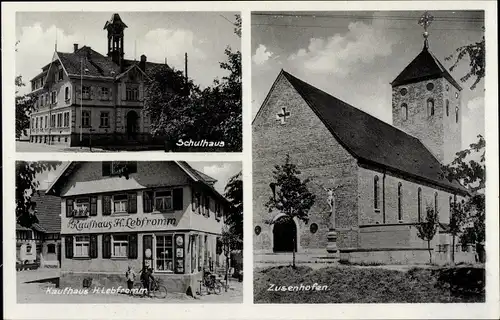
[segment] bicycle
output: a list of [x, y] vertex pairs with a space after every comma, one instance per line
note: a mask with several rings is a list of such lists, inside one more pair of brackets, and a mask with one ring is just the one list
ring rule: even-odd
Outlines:
[[[158, 279], [153, 279], [150, 281], [150, 285], [151, 289], [147, 291], [149, 297], [151, 292], [155, 298], [159, 298], [162, 299], [166, 298], [167, 294], [167, 290], [165, 286], [160, 283]], [[143, 286], [142, 282], [139, 282], [134, 285], [135, 292], [141, 292], [141, 290], [145, 289]]]

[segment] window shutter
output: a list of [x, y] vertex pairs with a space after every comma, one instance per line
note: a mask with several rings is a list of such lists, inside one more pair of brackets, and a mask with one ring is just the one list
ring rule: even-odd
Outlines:
[[137, 213], [137, 194], [135, 193], [129, 193], [128, 196], [128, 213], [130, 214]]
[[73, 217], [73, 199], [66, 199], [66, 217]]
[[150, 213], [152, 212], [152, 208], [153, 192], [151, 191], [144, 191], [143, 194], [143, 209], [144, 213]]
[[110, 215], [111, 213], [111, 196], [107, 195], [104, 195], [103, 197], [102, 208], [103, 206], [102, 214], [105, 215]]
[[90, 199], [90, 216], [96, 216], [97, 214], [97, 196], [91, 196]]
[[73, 236], [65, 236], [65, 254], [66, 258], [70, 258], [69, 259], [73, 258]]
[[102, 175], [105, 176], [110, 176], [111, 172], [111, 162], [102, 162]]
[[107, 234], [105, 234], [103, 235], [102, 248], [102, 252], [103, 258], [107, 259], [111, 258], [111, 235]]
[[181, 188], [175, 188], [177, 189], [173, 189], [173, 209], [176, 210], [183, 210], [183, 189]]
[[98, 254], [97, 241], [97, 235], [93, 234], [94, 235], [90, 235], [90, 258], [97, 258]]
[[138, 249], [137, 236], [136, 234], [133, 234], [128, 236], [128, 241], [129, 245], [128, 256], [129, 259], [137, 259], [138, 256], [137, 247]]

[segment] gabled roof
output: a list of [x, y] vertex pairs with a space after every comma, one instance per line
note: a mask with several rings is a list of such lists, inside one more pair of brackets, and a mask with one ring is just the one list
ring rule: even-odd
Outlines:
[[441, 63], [425, 45], [423, 49], [409, 64], [391, 83], [392, 86], [396, 86], [435, 78], [444, 77], [459, 90], [462, 90], [462, 88]]
[[106, 29], [109, 25], [119, 25], [123, 27], [123, 28], [127, 28], [127, 26], [121, 19], [121, 18], [118, 13], [113, 13], [109, 21], [106, 22], [104, 28], [102, 29]]
[[467, 194], [467, 190], [455, 181], [451, 182], [443, 176], [440, 163], [418, 139], [350, 105], [307, 83], [282, 70], [282, 75], [288, 80], [342, 146], [361, 162], [381, 167], [408, 175], [448, 189]]
[[[225, 203], [229, 202], [213, 187], [212, 179], [214, 181], [216, 180], [204, 174], [200, 174], [200, 172], [191, 167], [187, 162], [183, 161], [171, 161], [174, 163], [189, 176], [192, 180], [194, 182], [213, 193], [214, 196]], [[46, 194], [55, 194], [56, 192], [55, 187], [63, 177], [67, 177], [73, 172], [77, 169], [81, 162], [73, 161], [68, 163], [60, 172], [58, 176], [51, 184], [46, 190]]]
[[47, 195], [44, 190], [39, 190], [38, 193], [34, 193], [30, 200], [36, 203], [36, 215], [39, 221], [38, 224], [46, 233], [60, 233], [61, 223], [60, 210], [61, 212], [61, 202], [60, 198], [52, 195]]
[[84, 73], [85, 76], [103, 77], [113, 77], [120, 73], [120, 67], [109, 58], [86, 46], [84, 46], [73, 53], [56, 52], [66, 70], [68, 75], [81, 76], [82, 66], [83, 61], [83, 70], [89, 70]]

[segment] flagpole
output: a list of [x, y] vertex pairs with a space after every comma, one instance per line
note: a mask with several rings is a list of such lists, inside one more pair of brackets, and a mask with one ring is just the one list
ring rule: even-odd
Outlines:
[[82, 147], [82, 139], [83, 121], [83, 117], [82, 119], [83, 111], [83, 101], [82, 103], [83, 97], [83, 58], [81, 58], [81, 81], [80, 86], [81, 84], [80, 92], [81, 90], [80, 99], [80, 147]]

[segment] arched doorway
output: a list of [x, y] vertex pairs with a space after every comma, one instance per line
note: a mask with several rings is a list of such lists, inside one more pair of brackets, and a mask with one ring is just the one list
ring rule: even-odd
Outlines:
[[137, 134], [138, 128], [138, 120], [139, 116], [134, 110], [128, 112], [126, 116], [127, 130], [127, 137], [130, 139], [135, 139]]
[[292, 252], [294, 249], [297, 253], [297, 227], [294, 221], [290, 219], [279, 219], [274, 223], [273, 232], [273, 252]]

